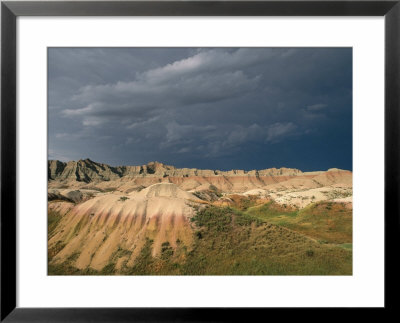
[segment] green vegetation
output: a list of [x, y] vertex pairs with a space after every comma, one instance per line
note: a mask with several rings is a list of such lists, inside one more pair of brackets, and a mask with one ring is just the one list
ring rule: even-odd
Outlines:
[[196, 222], [197, 225], [201, 227], [205, 226], [209, 229], [212, 228], [218, 232], [223, 231], [228, 231], [232, 219], [231, 215], [233, 212], [233, 210], [229, 208], [221, 208], [212, 206], [199, 211], [191, 220], [192, 222]]
[[162, 243], [161, 256], [156, 258], [151, 255], [153, 247], [153, 240], [147, 238], [146, 242], [139, 255], [136, 259], [133, 267], [130, 268], [126, 267], [122, 268], [121, 274], [126, 275], [176, 275], [180, 274], [179, 268], [180, 264], [176, 262], [182, 256], [182, 251], [186, 250], [186, 247], [183, 247], [180, 242], [177, 242], [177, 248], [175, 252], [168, 242]]
[[103, 191], [104, 192], [113, 192], [117, 190], [117, 188], [115, 187], [106, 187], [108, 188], [104, 188]]
[[[323, 245], [305, 236], [279, 226], [268, 223], [257, 217], [253, 217], [248, 213], [227, 207], [221, 208], [211, 206], [198, 212], [193, 221], [201, 234], [201, 239], [197, 238], [192, 251], [188, 253], [186, 262], [181, 266], [181, 274], [196, 275], [326, 275], [350, 275], [352, 271], [352, 255], [351, 251], [331, 244]], [[272, 204], [262, 209], [267, 209], [277, 216], [279, 212]], [[292, 217], [296, 217], [296, 211], [288, 210], [287, 213]], [[225, 223], [225, 229], [220, 228]]]
[[298, 212], [295, 208], [290, 208], [285, 205], [282, 206], [276, 203], [272, 202], [267, 203], [262, 205], [249, 208], [246, 210], [248, 214], [265, 222], [267, 221], [273, 223], [275, 219], [280, 219], [286, 217], [292, 218], [297, 216]]
[[99, 275], [114, 275], [115, 273], [115, 263], [110, 263], [106, 265], [99, 273]]
[[340, 244], [339, 246], [346, 249], [351, 250], [352, 250], [352, 243], [342, 243], [344, 244]]
[[161, 254], [161, 258], [165, 260], [166, 260], [173, 256], [174, 251], [172, 247], [170, 246], [169, 242], [164, 242], [162, 245]]
[[119, 197], [121, 198], [118, 200], [123, 202], [127, 200], [128, 198], [129, 200], [129, 198], [125, 196], [121, 196], [123, 197]]
[[222, 197], [223, 195], [221, 191], [214, 185], [210, 185], [209, 188], [210, 191], [214, 192], [217, 197]]
[[232, 207], [238, 210], [244, 211], [253, 206], [257, 204], [258, 197], [253, 195], [246, 196], [238, 195], [232, 195], [230, 196], [229, 196], [232, 201], [233, 202]]
[[335, 244], [352, 243], [352, 210], [347, 208], [343, 203], [322, 202], [311, 204], [304, 209], [287, 211], [281, 209], [277, 204], [271, 202], [264, 205], [247, 209], [247, 213], [263, 221], [285, 227], [320, 241], [322, 243], [331, 243]]
[[[48, 264], [48, 275], [87, 275], [100, 274], [94, 270], [89, 268], [82, 270], [79, 269], [73, 266], [73, 263], [76, 261], [80, 254], [78, 253], [73, 253], [73, 254], [69, 256], [65, 262], [60, 264]], [[52, 260], [49, 257], [48, 261]]]
[[62, 216], [57, 212], [51, 211], [53, 210], [48, 210], [48, 239], [50, 239], [53, 235], [56, 228], [62, 218]]

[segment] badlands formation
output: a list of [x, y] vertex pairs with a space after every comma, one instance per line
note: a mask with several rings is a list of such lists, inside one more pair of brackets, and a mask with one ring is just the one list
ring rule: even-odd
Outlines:
[[[259, 269], [253, 273], [298, 273], [291, 263], [289, 272], [279, 268], [291, 261], [304, 264], [305, 269], [311, 263], [315, 266], [320, 266], [320, 262], [335, 257], [345, 262], [352, 258], [347, 247], [351, 244], [352, 172], [333, 168], [326, 171], [308, 172], [287, 168], [245, 171], [241, 170], [221, 171], [215, 170], [181, 169], [155, 162], [140, 166], [127, 166], [113, 167], [86, 159], [66, 163], [55, 160], [48, 161], [48, 248], [49, 274], [197, 274], [224, 274], [233, 273], [252, 274], [253, 268], [239, 262], [238, 258], [247, 259], [245, 255], [254, 255], [247, 261]], [[231, 248], [226, 258], [216, 244], [224, 245], [230, 240], [230, 245], [221, 249]], [[349, 269], [334, 267], [332, 274], [349, 274]], [[208, 258], [225, 265], [224, 270], [211, 263], [204, 265]], [[253, 251], [235, 256], [241, 249]], [[285, 257], [285, 262], [276, 262]], [[312, 268], [311, 273], [320, 273]], [[217, 257], [223, 257], [224, 261], [219, 261]]]

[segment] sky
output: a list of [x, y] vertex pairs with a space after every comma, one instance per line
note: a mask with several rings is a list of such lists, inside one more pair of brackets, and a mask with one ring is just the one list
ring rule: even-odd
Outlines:
[[155, 161], [181, 168], [217, 169], [221, 170], [242, 169], [246, 170], [287, 167], [308, 171], [337, 168], [352, 170], [352, 48], [184, 48], [48, 48], [48, 158], [65, 161], [89, 158], [95, 161], [112, 165], [141, 165]]

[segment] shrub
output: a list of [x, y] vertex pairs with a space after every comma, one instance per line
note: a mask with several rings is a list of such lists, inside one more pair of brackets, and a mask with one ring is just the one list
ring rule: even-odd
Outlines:
[[172, 256], [174, 252], [169, 242], [163, 242], [161, 246], [161, 258], [165, 260]]
[[218, 197], [222, 197], [222, 194], [220, 190], [214, 185], [210, 185], [209, 187], [209, 191], [210, 190]]
[[114, 275], [115, 273], [115, 263], [110, 263], [108, 264], [100, 271], [100, 275]]
[[306, 255], [309, 257], [312, 257], [314, 255], [314, 251], [310, 249], [306, 251]]
[[208, 230], [212, 229], [220, 232], [229, 230], [229, 224], [231, 223], [232, 219], [233, 210], [229, 207], [225, 208], [222, 208], [211, 206], [200, 211], [192, 218], [195, 223], [200, 227], [205, 226]]
[[209, 188], [210, 190], [214, 191], [218, 191], [218, 188], [214, 185], [210, 185]]
[[109, 187], [104, 189], [103, 188], [103, 192], [112, 192], [116, 191], [117, 188], [115, 187]]
[[262, 222], [261, 220], [244, 213], [236, 212], [235, 223], [241, 226], [246, 226], [251, 225], [254, 221], [258, 227], [260, 224], [261, 226]]

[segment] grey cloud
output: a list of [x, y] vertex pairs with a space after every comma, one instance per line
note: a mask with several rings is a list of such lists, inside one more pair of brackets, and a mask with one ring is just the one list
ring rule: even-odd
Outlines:
[[241, 48], [232, 52], [221, 50], [204, 50], [188, 58], [174, 62], [163, 67], [151, 70], [139, 75], [139, 79], [150, 80], [153, 82], [163, 82], [177, 79], [183, 76], [193, 75], [197, 75], [200, 73], [210, 72], [215, 73], [221, 71], [230, 71], [233, 69], [241, 69], [264, 62], [272, 57], [286, 54], [287, 55], [295, 51], [292, 49], [288, 49], [283, 52], [272, 49], [259, 49]]
[[[220, 73], [209, 71], [214, 65], [218, 65], [218, 60], [222, 60], [219, 54], [204, 52], [182, 61], [178, 61], [166, 66], [137, 75], [136, 80], [129, 82], [118, 82], [113, 84], [97, 85], [89, 85], [81, 88], [78, 93], [71, 100], [80, 103], [81, 107], [73, 109], [68, 108], [63, 110], [64, 115], [70, 117], [79, 117], [84, 125], [100, 125], [114, 115], [134, 118], [136, 114], [151, 114], [153, 110], [165, 107], [176, 108], [182, 106], [188, 106], [201, 103], [210, 103], [233, 98], [255, 90], [260, 80], [260, 76], [248, 76], [241, 70], [223, 71], [219, 69]], [[232, 62], [224, 65], [225, 69], [228, 65], [234, 66]], [[230, 60], [237, 61], [238, 57], [234, 57]], [[217, 62], [212, 61], [216, 58]], [[239, 67], [243, 67], [242, 63]]]
[[326, 108], [327, 106], [326, 104], [318, 103], [320, 104], [315, 104], [307, 106], [307, 110], [310, 111], [320, 111]]
[[228, 129], [234, 129], [227, 131], [226, 127], [221, 127], [209, 126], [201, 127], [194, 125], [181, 125], [175, 122], [166, 125], [167, 132], [165, 140], [161, 142], [160, 147], [169, 149], [178, 153], [193, 151], [197, 148], [208, 156], [215, 156], [229, 155], [236, 151], [240, 148], [242, 144], [255, 143], [262, 144], [266, 142], [278, 142], [285, 139], [286, 137], [296, 135], [297, 126], [292, 123], [277, 123], [266, 126], [261, 126], [257, 124], [253, 124], [247, 127], [240, 125], [230, 125]]
[[169, 123], [165, 127], [167, 131], [166, 133], [165, 140], [161, 142], [160, 147], [169, 147], [175, 145], [179, 145], [186, 144], [190, 143], [195, 140], [206, 140], [211, 137], [210, 132], [213, 133], [218, 129], [214, 126], [198, 126], [194, 124], [188, 125], [180, 125], [174, 121]]
[[278, 141], [282, 140], [285, 137], [291, 134], [296, 130], [297, 126], [291, 122], [287, 123], [276, 123], [272, 125], [268, 128], [268, 134], [266, 140], [267, 142]]

